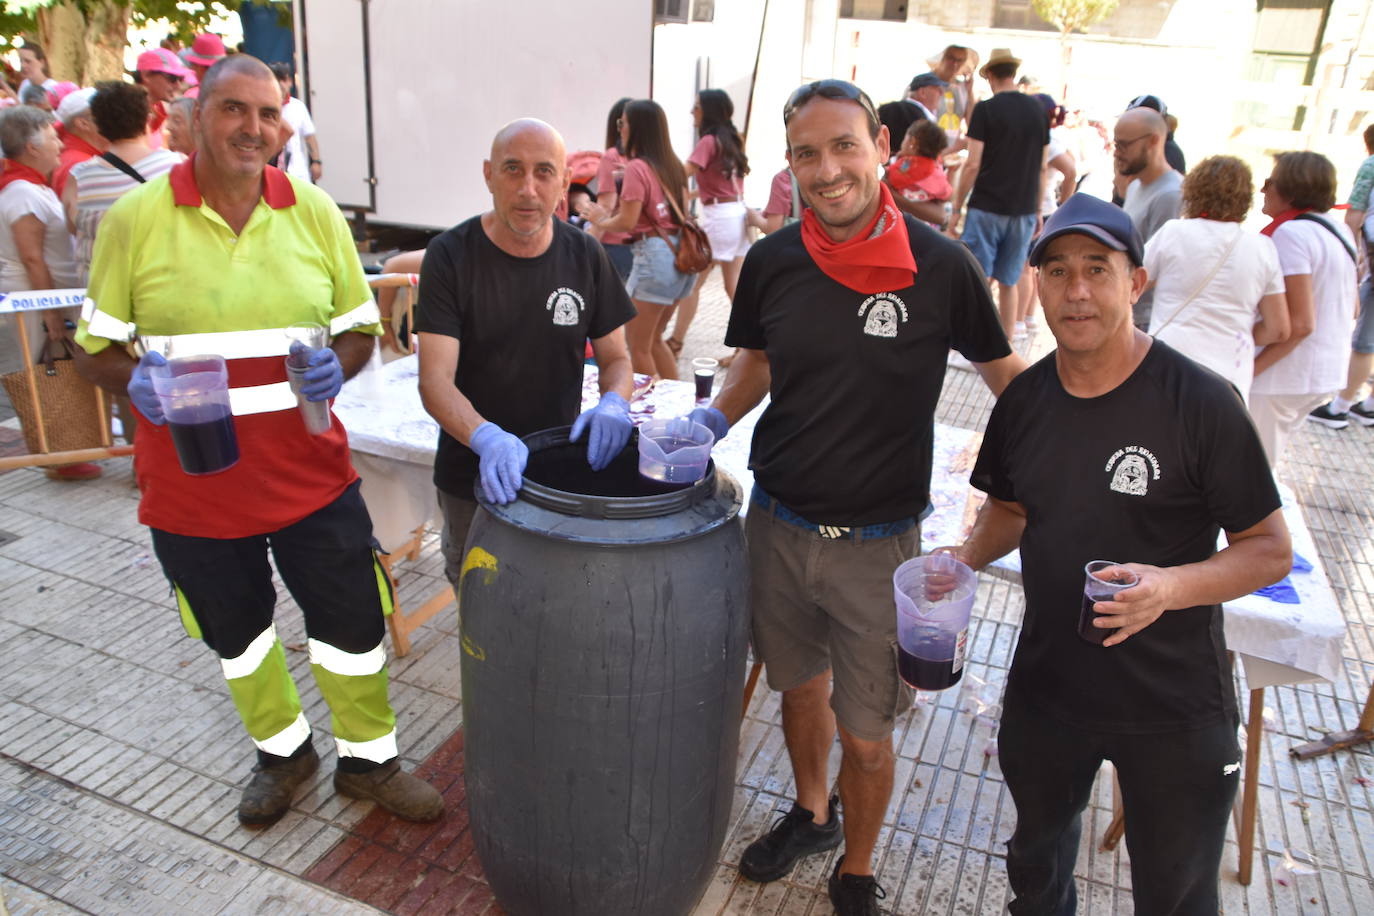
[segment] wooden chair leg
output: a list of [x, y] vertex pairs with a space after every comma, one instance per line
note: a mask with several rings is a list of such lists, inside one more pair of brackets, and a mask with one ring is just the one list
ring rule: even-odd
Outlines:
[[1124, 834], [1124, 809], [1121, 790], [1114, 766], [1112, 772], [1113, 794], [1113, 817], [1104, 833], [1100, 847], [1101, 851], [1112, 851], [1116, 848]]
[[1308, 759], [1374, 741], [1374, 684], [1371, 685], [1364, 709], [1355, 729], [1326, 735], [1322, 739], [1290, 749], [1290, 755], [1298, 759]]
[[742, 717], [746, 715], [761, 672], [764, 664], [760, 661], [755, 661], [750, 672], [744, 691], [743, 700]]

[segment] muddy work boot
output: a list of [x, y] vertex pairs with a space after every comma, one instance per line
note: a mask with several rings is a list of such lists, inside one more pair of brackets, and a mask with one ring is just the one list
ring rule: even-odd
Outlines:
[[350, 798], [373, 801], [395, 816], [409, 821], [427, 822], [437, 820], [444, 812], [444, 802], [440, 793], [426, 782], [411, 774], [402, 771], [397, 761], [394, 759], [379, 767], [362, 773], [351, 773], [336, 769], [333, 785], [338, 793]]
[[839, 845], [843, 837], [840, 820], [837, 813], [837, 797], [832, 797], [829, 802], [827, 823], [817, 826], [814, 822], [814, 813], [795, 804], [788, 813], [777, 820], [771, 830], [748, 846], [741, 858], [740, 873], [749, 880], [764, 883], [780, 879], [791, 871], [797, 860], [805, 856], [833, 849]]
[[314, 774], [320, 764], [318, 755], [313, 748], [306, 753], [271, 766], [255, 765], [252, 778], [243, 791], [238, 808], [238, 818], [245, 826], [260, 827], [269, 825], [280, 819], [289, 809], [296, 789]]

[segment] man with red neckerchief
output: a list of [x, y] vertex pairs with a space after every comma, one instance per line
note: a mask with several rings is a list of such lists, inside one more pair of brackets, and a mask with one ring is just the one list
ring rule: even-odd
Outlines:
[[[186, 632], [216, 652], [236, 708], [256, 748], [257, 764], [239, 802], [238, 817], [245, 826], [262, 827], [281, 819], [320, 761], [273, 619], [276, 596], [268, 554], [303, 614], [311, 672], [329, 709], [338, 763], [333, 786], [341, 795], [372, 800], [400, 818], [430, 822], [443, 814], [443, 799], [433, 787], [399, 768], [396, 717], [388, 699], [384, 616], [393, 606], [343, 429], [336, 419], [323, 435], [307, 431], [285, 373], [289, 326], [310, 323], [328, 327], [330, 343], [311, 351], [300, 394], [309, 401], [328, 402], [367, 361], [382, 327], [343, 215], [323, 191], [265, 165], [280, 145], [281, 93], [272, 72], [254, 57], [236, 54], [208, 70], [193, 116], [199, 142], [196, 156], [122, 196], [106, 213], [96, 240], [88, 293], [76, 339], [86, 353], [77, 368], [107, 390], [128, 394], [139, 415], [135, 468], [141, 492], [138, 520], [150, 527], [155, 554], [171, 584]], [[210, 353], [225, 357], [239, 459], [218, 473], [195, 476], [182, 472], [169, 428], [149, 378], [149, 368], [165, 362], [163, 354], [173, 357]], [[137, 363], [122, 346], [131, 342], [144, 353]]]
[[[755, 482], [747, 524], [752, 580], [753, 643], [773, 689], [781, 691], [784, 733], [797, 786], [796, 804], [741, 856], [741, 874], [757, 882], [781, 879], [802, 856], [846, 845], [830, 879], [829, 894], [839, 914], [876, 914], [881, 891], [872, 875], [873, 853], [895, 779], [892, 728], [912, 698], [896, 671], [891, 575], [897, 564], [919, 552], [919, 520], [928, 504], [934, 414], [951, 346], [971, 360], [995, 395], [1026, 365], [1009, 347], [980, 270], [964, 248], [898, 210], [878, 171], [889, 155], [889, 138], [866, 94], [847, 81], [825, 80], [798, 88], [784, 109], [789, 165], [808, 205], [801, 222], [768, 235], [746, 257], [726, 336], [726, 345], [740, 348], [714, 405], [693, 411], [693, 418], [710, 425], [718, 437], [769, 394], [772, 400], [757, 425], [749, 459]], [[844, 822], [840, 824], [826, 762], [838, 727], [843, 752], [838, 784]]]

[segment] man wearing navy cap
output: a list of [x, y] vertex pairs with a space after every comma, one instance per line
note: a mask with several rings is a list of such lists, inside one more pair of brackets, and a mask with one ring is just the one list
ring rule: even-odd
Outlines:
[[[1111, 760], [1122, 786], [1135, 909], [1143, 913], [1216, 913], [1219, 861], [1240, 767], [1237, 708], [1226, 652], [1220, 604], [1283, 578], [1291, 566], [1291, 545], [1263, 448], [1239, 396], [1225, 381], [1132, 326], [1132, 304], [1147, 284], [1140, 237], [1120, 208], [1077, 193], [1047, 223], [1030, 256], [1047, 322], [1059, 347], [1009, 383], [992, 412], [971, 482], [989, 495], [968, 539], [954, 552], [976, 569], [1020, 547], [1026, 602], [1024, 622], [1008, 678], [998, 745], [1003, 772], [1017, 809], [1017, 826], [1007, 848], [1012, 913], [1073, 913], [1077, 902], [1073, 874], [1085, 808], [1102, 761]], [[1084, 609], [1085, 563], [1106, 558], [1138, 577], [1138, 583]], [[1080, 613], [1090, 613], [1085, 630], [1106, 640], [1079, 636]], [[1216, 551], [1218, 529], [1226, 529], [1228, 547]]]
[[943, 90], [950, 84], [932, 72], [925, 72], [914, 77], [909, 84], [905, 99], [887, 103], [878, 108], [879, 122], [888, 127], [890, 140], [894, 146], [900, 144], [911, 124], [922, 119], [937, 122], [936, 109], [939, 105]]

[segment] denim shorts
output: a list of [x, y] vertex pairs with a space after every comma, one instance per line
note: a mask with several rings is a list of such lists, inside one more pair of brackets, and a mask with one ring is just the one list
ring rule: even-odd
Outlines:
[[1005, 285], [1016, 285], [1027, 261], [1028, 246], [1036, 226], [1036, 214], [1009, 216], [968, 208], [961, 239], [988, 276]]
[[1362, 281], [1359, 288], [1360, 314], [1356, 323], [1352, 343], [1352, 349], [1359, 354], [1374, 354], [1374, 304], [1374, 274]]
[[[667, 242], [655, 235], [633, 243], [633, 265], [626, 286], [632, 299], [659, 305], [671, 305], [690, 293], [696, 280], [696, 275], [678, 272], [674, 265], [675, 255]], [[677, 243], [677, 233], [667, 235], [673, 242]]]

